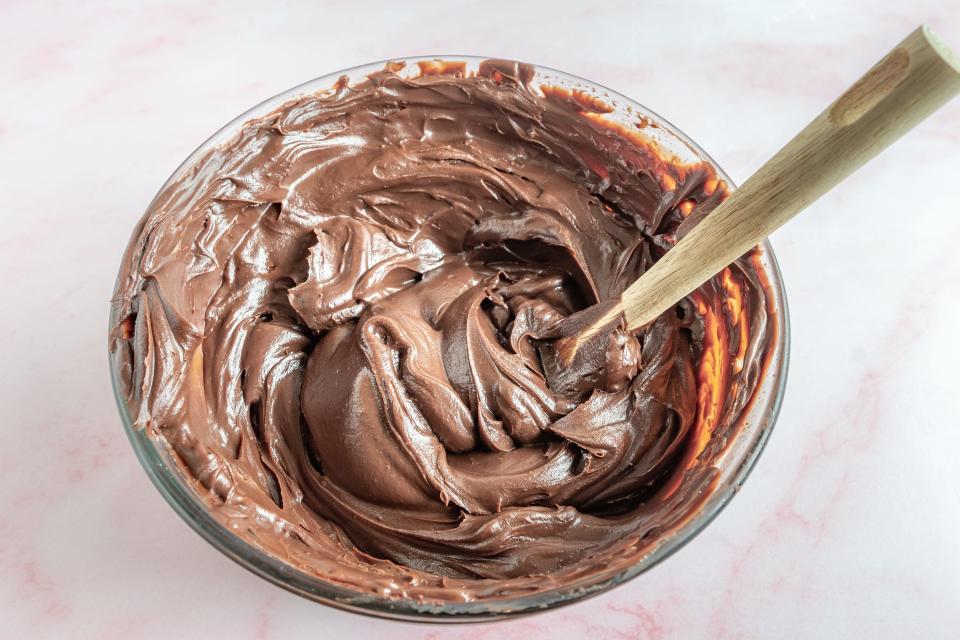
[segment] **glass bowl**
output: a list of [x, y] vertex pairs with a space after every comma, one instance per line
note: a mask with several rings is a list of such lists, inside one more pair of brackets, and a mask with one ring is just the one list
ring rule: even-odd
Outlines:
[[[110, 358], [114, 391], [125, 431], [147, 475], [174, 510], [198, 533], [221, 552], [254, 573], [291, 592], [334, 607], [380, 617], [425, 622], [471, 622], [499, 619], [550, 609], [584, 599], [632, 579], [671, 555], [705, 528], [713, 520], [743, 484], [766, 443], [778, 415], [785, 386], [789, 344], [788, 310], [781, 277], [771, 246], [766, 241], [757, 249], [757, 262], [769, 285], [766, 293], [773, 312], [769, 317], [775, 332], [768, 361], [752, 401], [743, 414], [743, 423], [717, 462], [720, 472], [713, 494], [694, 509], [684, 525], [657, 541], [639, 561], [625, 570], [610, 570], [594, 574], [578, 582], [537, 594], [471, 602], [434, 603], [390, 598], [348, 589], [302, 571], [249, 544], [213, 517], [195, 491], [182, 477], [169, 449], [134, 426], [119, 389], [115, 358]], [[733, 182], [701, 148], [668, 121], [636, 102], [598, 84], [549, 68], [536, 65], [532, 86], [562, 87], [596, 96], [614, 108], [606, 119], [630, 128], [655, 145], [665, 155], [682, 164], [706, 162], [714, 166], [718, 175], [732, 190]], [[161, 192], [210, 149], [230, 139], [247, 121], [264, 115], [293, 98], [328, 91], [342, 75], [352, 84], [385, 67], [385, 60], [326, 75], [272, 97], [234, 119], [194, 151], [162, 186]], [[407, 64], [399, 74], [406, 76], [420, 75], [418, 64], [441, 60], [466, 63], [466, 72], [474, 71], [485, 58], [466, 56], [429, 56], [393, 59]], [[118, 324], [118, 308], [111, 309], [110, 328]], [[648, 125], [641, 129], [633, 128], [638, 119]]]

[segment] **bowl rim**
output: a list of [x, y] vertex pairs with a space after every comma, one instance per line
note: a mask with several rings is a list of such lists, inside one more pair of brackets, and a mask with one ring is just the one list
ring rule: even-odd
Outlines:
[[[154, 486], [179, 516], [213, 547], [251, 572], [292, 593], [343, 610], [364, 615], [409, 622], [475, 622], [501, 620], [545, 611], [594, 597], [651, 569], [696, 538], [725, 508], [753, 470], [779, 416], [787, 380], [790, 355], [790, 327], [789, 310], [781, 271], [769, 239], [758, 245], [774, 306], [777, 335], [768, 369], [763, 372], [760, 385], [768, 378], [774, 378], [755, 436], [728, 483], [716, 490], [687, 522], [659, 542], [634, 565], [584, 587], [564, 587], [502, 599], [436, 603], [384, 597], [352, 590], [306, 573], [248, 543], [211, 515], [206, 505], [181, 477], [171, 456], [175, 455], [162, 441], [150, 437], [145, 430], [135, 428], [122, 395], [112, 348], [108, 347], [110, 377], [121, 420], [133, 450]], [[149, 213], [159, 195], [206, 151], [240, 130], [244, 124], [295, 98], [328, 90], [339, 77], [382, 70], [389, 62], [460, 61], [475, 63], [493, 58], [487, 56], [444, 54], [436, 55], [401, 56], [358, 65], [319, 76], [270, 97], [238, 115], [204, 141], [176, 167], [146, 208]], [[644, 105], [599, 83], [543, 65], [529, 63], [537, 70], [603, 92], [611, 99], [629, 105], [635, 113], [649, 118], [715, 169], [718, 176], [733, 189], [737, 186], [711, 156], [672, 123]], [[119, 322], [119, 307], [111, 305], [109, 331]], [[135, 240], [142, 227], [138, 221], [130, 237]], [[122, 283], [118, 274], [115, 289]]]

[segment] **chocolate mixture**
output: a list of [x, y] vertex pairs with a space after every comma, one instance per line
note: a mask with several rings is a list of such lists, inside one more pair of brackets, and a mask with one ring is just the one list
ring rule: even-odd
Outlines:
[[660, 537], [684, 523], [708, 495], [717, 471], [711, 466], [756, 388], [772, 332], [767, 326], [766, 294], [748, 255], [641, 332], [613, 331], [591, 368], [548, 384], [539, 348], [564, 317], [618, 295], [727, 193], [709, 165], [676, 166], [636, 138], [603, 122], [604, 103], [575, 92], [530, 87], [530, 67], [490, 60], [471, 76], [454, 67], [404, 80], [394, 64], [355, 86], [342, 82], [330, 93], [299, 98], [243, 126], [239, 134], [198, 159], [158, 196], [135, 233], [118, 278], [112, 348], [129, 412], [136, 424], [164, 443], [216, 517], [249, 542], [305, 571], [359, 591], [444, 601], [502, 597], [551, 589], [634, 563]]

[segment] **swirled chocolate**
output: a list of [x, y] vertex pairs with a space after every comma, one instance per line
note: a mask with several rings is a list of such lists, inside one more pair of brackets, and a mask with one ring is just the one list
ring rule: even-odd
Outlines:
[[130, 416], [168, 449], [214, 515], [242, 538], [306, 572], [358, 591], [438, 601], [496, 598], [551, 589], [632, 564], [663, 536], [683, 524], [709, 495], [717, 472], [713, 464], [754, 393], [771, 339], [766, 294], [748, 255], [639, 333], [609, 332], [588, 366], [572, 375], [546, 376], [540, 346], [563, 319], [593, 304], [615, 298], [727, 193], [709, 165], [677, 166], [629, 131], [605, 122], [603, 102], [576, 92], [531, 86], [531, 68], [491, 60], [469, 75], [456, 66], [426, 67], [420, 77], [401, 77], [395, 64], [361, 82], [290, 101], [191, 162], [157, 197], [136, 231], [123, 261], [114, 306], [112, 349]]

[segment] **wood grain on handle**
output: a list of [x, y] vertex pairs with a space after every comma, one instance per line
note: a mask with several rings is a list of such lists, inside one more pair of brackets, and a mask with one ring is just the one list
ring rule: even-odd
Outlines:
[[578, 343], [623, 312], [629, 329], [645, 325], [724, 268], [897, 139], [960, 91], [960, 62], [922, 25], [870, 70], [715, 209], [621, 295], [621, 304], [578, 338]]

